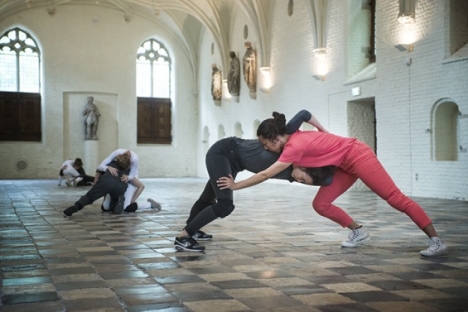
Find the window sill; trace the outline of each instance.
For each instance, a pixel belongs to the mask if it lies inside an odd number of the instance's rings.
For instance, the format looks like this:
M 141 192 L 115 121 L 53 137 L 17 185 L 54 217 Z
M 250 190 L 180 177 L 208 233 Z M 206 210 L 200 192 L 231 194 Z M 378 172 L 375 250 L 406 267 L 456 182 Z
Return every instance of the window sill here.
M 346 81 L 345 81 L 344 85 L 348 85 L 356 83 L 374 79 L 376 78 L 376 63 L 371 63 L 357 74 L 352 77 Z
M 442 64 L 447 64 L 461 61 L 465 61 L 468 60 L 468 44 L 458 50 L 450 56 L 446 58 L 442 61 Z

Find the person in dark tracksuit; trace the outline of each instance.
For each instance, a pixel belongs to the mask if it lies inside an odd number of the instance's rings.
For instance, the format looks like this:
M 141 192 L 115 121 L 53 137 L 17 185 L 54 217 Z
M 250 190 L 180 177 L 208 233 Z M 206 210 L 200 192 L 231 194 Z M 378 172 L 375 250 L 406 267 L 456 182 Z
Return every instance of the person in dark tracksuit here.
M 75 179 L 76 183 L 75 185 L 78 186 L 89 186 L 93 184 L 94 180 L 94 176 L 91 176 L 87 175 L 82 165 L 76 169 L 77 171 L 80 175 Z
M 108 166 L 117 169 L 117 175 L 115 176 L 108 171 L 106 171 L 87 193 L 83 196 L 72 206 L 63 211 L 63 217 L 69 217 L 74 213 L 82 209 L 87 205 L 91 204 L 96 200 L 109 193 L 111 200 L 111 211 L 117 214 L 121 214 L 124 207 L 124 194 L 127 188 L 127 183 L 121 181 L 122 175 L 128 175 L 130 170 L 130 158 L 128 154 L 121 154 L 109 163 Z
M 217 180 L 222 177 L 231 175 L 235 178 L 239 171 L 247 170 L 256 173 L 264 170 L 277 161 L 279 154 L 267 151 L 261 143 L 255 139 L 242 139 L 235 137 L 230 137 L 218 141 L 211 146 L 206 155 L 206 166 L 210 179 L 207 183 L 201 195 L 191 209 L 190 214 L 187 220 L 185 229 L 175 238 L 174 248 L 179 251 L 202 251 L 206 248 L 198 244 L 196 240 L 211 240 L 213 236 L 200 230 L 204 226 L 218 218 L 224 218 L 233 212 L 235 207 L 233 203 L 233 191 L 229 189 L 221 190 L 217 185 Z M 310 123 L 320 131 L 328 132 L 309 111 L 302 110 L 293 117 L 289 122 L 287 126 L 288 132 L 293 133 L 299 129 L 303 122 Z M 275 178 L 288 180 L 293 183 L 294 179 L 291 176 L 292 166 L 278 174 Z

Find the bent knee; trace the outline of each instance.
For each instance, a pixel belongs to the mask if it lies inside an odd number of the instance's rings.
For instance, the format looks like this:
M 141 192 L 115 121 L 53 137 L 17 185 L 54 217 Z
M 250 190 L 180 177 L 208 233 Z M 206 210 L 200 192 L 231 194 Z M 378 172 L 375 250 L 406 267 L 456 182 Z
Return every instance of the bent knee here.
M 224 218 L 231 214 L 235 207 L 232 200 L 219 199 L 217 203 L 213 205 L 213 211 L 215 212 L 216 216 L 220 218 Z
M 328 211 L 331 204 L 326 202 L 316 201 L 314 200 L 312 204 L 313 209 L 320 215 L 326 215 L 326 211 Z

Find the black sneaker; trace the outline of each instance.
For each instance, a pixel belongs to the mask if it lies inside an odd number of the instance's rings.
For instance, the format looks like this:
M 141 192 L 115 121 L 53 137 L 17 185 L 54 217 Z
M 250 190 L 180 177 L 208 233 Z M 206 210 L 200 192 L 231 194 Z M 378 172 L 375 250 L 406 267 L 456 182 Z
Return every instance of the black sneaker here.
M 200 230 L 193 235 L 192 234 L 192 238 L 193 238 L 200 241 L 208 241 L 212 239 L 214 237 L 210 234 L 208 234 Z
M 138 204 L 135 202 L 133 202 L 124 209 L 125 212 L 135 212 L 138 208 Z
M 75 213 L 80 209 L 74 205 L 72 206 L 71 206 L 63 211 L 63 217 L 71 217 L 73 213 Z
M 118 202 L 114 208 L 113 213 L 116 214 L 122 214 L 122 213 L 124 209 L 124 203 L 125 199 L 123 195 L 120 195 L 118 198 Z
M 180 238 L 178 237 L 175 238 L 174 247 L 177 251 L 186 251 L 201 252 L 205 250 L 205 246 L 202 246 L 197 243 L 196 240 L 189 236 L 188 236 Z

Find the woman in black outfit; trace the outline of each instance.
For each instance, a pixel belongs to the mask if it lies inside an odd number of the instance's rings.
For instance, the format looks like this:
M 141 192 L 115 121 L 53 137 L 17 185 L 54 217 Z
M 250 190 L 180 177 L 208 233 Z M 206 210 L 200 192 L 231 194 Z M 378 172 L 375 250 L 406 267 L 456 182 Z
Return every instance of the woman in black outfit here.
M 213 144 L 208 151 L 206 155 L 206 166 L 210 179 L 200 197 L 194 204 L 191 209 L 189 217 L 186 222 L 186 227 L 175 239 L 174 248 L 179 251 L 204 251 L 205 247 L 198 244 L 196 240 L 211 240 L 213 236 L 200 230 L 204 226 L 219 218 L 224 218 L 231 214 L 235 207 L 233 203 L 233 191 L 229 189 L 219 189 L 216 182 L 219 178 L 231 175 L 234 179 L 239 171 L 247 170 L 256 173 L 264 170 L 277 161 L 280 154 L 267 151 L 261 143 L 256 139 L 242 139 L 235 137 L 230 137 L 221 140 Z M 306 110 L 302 110 L 291 119 L 286 126 L 287 132 L 291 134 L 295 132 L 299 129 L 303 122 L 309 123 L 322 132 L 328 132 L 317 120 L 311 113 Z M 295 180 L 291 177 L 292 168 L 290 167 L 273 178 L 289 180 L 291 182 Z

